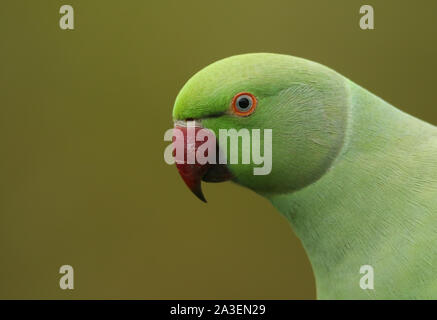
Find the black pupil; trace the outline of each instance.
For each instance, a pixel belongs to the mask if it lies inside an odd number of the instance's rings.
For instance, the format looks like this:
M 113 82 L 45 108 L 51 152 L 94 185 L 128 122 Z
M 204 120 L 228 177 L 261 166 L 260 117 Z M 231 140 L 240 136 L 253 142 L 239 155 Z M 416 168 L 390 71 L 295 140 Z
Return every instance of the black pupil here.
M 240 99 L 239 98 L 238 105 L 241 109 L 245 109 L 249 107 L 250 103 L 249 99 L 245 97 L 244 97 Z

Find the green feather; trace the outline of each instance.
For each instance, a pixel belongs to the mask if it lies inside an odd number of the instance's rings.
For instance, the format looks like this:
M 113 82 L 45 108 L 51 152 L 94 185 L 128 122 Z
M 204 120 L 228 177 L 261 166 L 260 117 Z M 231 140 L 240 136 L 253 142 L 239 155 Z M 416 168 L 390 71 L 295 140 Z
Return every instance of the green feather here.
M 176 100 L 173 115 L 175 119 L 202 118 L 204 126 L 216 132 L 220 129 L 238 128 L 273 129 L 273 166 L 271 175 L 254 177 L 252 169 L 255 165 L 227 165 L 235 177 L 234 181 L 266 197 L 290 222 L 306 249 L 315 272 L 318 297 L 322 299 L 338 298 L 343 299 L 396 299 L 437 298 L 437 128 L 406 114 L 327 67 L 302 59 L 284 55 L 268 54 L 249 54 L 228 58 L 214 63 L 193 76 L 182 89 Z M 258 107 L 250 117 L 238 117 L 229 112 L 230 102 L 235 93 L 248 90 L 258 98 Z M 372 265 L 375 273 L 375 290 L 364 290 L 358 285 L 362 276 L 359 272 L 361 265 Z

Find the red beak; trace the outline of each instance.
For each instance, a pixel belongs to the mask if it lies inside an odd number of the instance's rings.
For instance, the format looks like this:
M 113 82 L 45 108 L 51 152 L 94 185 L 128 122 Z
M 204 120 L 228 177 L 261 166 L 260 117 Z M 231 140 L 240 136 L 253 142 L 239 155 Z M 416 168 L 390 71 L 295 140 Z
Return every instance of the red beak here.
M 215 136 L 213 132 L 203 128 L 198 122 L 192 121 L 187 122 L 183 121 L 179 121 L 175 123 L 175 129 L 173 137 L 173 142 L 175 149 L 175 153 L 174 154 L 178 171 L 186 185 L 198 198 L 204 202 L 207 202 L 203 194 L 201 187 L 201 181 L 219 182 L 231 179 L 231 174 L 224 165 L 219 165 L 212 163 L 206 163 L 202 164 L 198 162 L 197 152 L 200 146 L 210 139 L 214 139 L 212 143 L 216 146 Z M 208 131 L 205 139 L 201 141 L 196 141 L 196 136 L 201 129 Z M 218 149 L 217 147 L 216 152 L 218 161 Z M 208 151 L 206 151 L 205 156 L 208 156 Z

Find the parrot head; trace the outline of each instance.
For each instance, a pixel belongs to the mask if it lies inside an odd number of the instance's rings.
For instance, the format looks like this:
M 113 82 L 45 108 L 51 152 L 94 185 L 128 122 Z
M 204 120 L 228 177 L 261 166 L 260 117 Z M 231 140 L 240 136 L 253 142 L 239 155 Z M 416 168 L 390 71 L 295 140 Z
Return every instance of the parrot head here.
M 186 184 L 200 199 L 205 200 L 201 190 L 201 181 L 216 182 L 231 180 L 260 194 L 278 194 L 296 191 L 314 182 L 328 170 L 341 150 L 345 137 L 350 101 L 350 97 L 346 79 L 331 69 L 310 61 L 286 55 L 261 53 L 234 56 L 215 62 L 195 74 L 181 89 L 174 104 L 173 119 L 176 127 L 186 136 L 188 124 L 192 122 L 195 131 L 204 128 L 214 133 L 215 137 L 220 137 L 220 130 L 246 130 L 250 133 L 259 130 L 259 136 L 250 135 L 252 139 L 259 137 L 261 154 L 268 143 L 271 151 L 271 169 L 262 174 L 254 174 L 254 169 L 259 168 L 260 164 L 255 162 L 250 151 L 250 162 L 242 163 L 243 152 L 245 147 L 241 145 L 236 151 L 239 161 L 233 163 L 228 159 L 232 151 L 226 153 L 227 160 L 225 164 L 207 164 L 203 163 L 185 164 L 177 164 L 178 170 Z M 193 150 L 199 147 L 200 142 L 196 141 L 187 148 Z M 267 140 L 264 133 L 271 129 L 271 139 Z M 217 150 L 223 147 L 221 139 L 217 144 Z

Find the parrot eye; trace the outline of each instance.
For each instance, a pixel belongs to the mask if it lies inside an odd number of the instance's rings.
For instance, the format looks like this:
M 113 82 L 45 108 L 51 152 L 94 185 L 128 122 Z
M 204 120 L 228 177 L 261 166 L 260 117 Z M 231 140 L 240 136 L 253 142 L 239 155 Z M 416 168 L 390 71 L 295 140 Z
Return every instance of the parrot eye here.
M 232 108 L 234 113 L 240 116 L 247 116 L 251 114 L 252 114 L 255 109 L 257 102 L 256 97 L 251 94 L 247 92 L 241 92 L 234 96 L 232 100 Z

